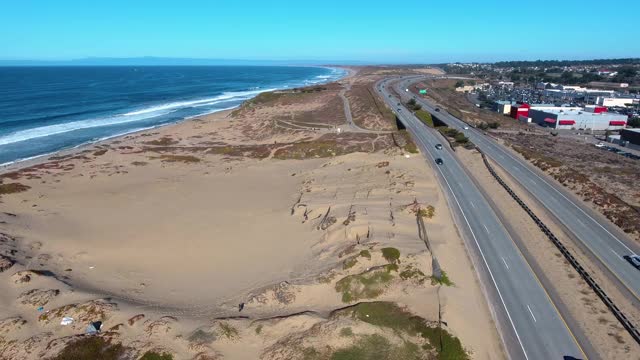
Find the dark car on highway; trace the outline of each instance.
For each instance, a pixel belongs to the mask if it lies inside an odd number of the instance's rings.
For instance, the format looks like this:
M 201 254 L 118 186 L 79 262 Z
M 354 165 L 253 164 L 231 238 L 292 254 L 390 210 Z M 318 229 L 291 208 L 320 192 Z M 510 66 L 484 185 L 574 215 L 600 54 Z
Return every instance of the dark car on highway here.
M 439 108 L 435 108 L 435 111 L 438 112 L 441 110 Z
M 436 164 L 441 165 L 443 164 L 443 160 L 440 158 L 438 158 L 435 160 Z
M 631 265 L 640 270 L 640 255 L 626 255 L 622 257 L 628 261 Z

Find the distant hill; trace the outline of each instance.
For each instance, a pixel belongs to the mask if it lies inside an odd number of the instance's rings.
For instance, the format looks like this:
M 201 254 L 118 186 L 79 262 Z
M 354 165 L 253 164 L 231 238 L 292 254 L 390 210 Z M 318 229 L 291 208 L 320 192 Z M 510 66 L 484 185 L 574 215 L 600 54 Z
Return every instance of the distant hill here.
M 111 58 L 92 57 L 88 58 L 67 60 L 0 60 L 0 66 L 190 66 L 235 65 L 258 66 L 297 65 L 309 65 L 334 64 L 338 63 L 346 65 L 366 64 L 364 62 L 354 61 L 345 61 L 337 62 L 334 60 L 321 61 L 323 60 L 254 60 L 232 59 L 215 59 L 181 58 L 149 57 L 123 58 Z
M 623 65 L 640 64 L 640 58 L 625 58 L 621 59 L 605 59 L 583 60 L 548 60 L 526 61 L 509 61 L 497 62 L 493 64 L 496 67 L 556 67 L 569 66 L 592 65 L 600 65 L 604 66 L 609 65 Z

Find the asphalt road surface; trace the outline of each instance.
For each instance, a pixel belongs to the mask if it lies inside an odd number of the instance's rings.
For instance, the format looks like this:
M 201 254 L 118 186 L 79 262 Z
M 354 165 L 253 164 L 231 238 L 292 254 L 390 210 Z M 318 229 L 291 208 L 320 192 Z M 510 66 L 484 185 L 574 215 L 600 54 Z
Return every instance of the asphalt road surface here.
M 417 145 L 436 172 L 443 187 L 469 247 L 480 263 L 481 276 L 489 284 L 485 284 L 490 293 L 491 302 L 496 313 L 498 325 L 509 355 L 513 359 L 584 359 L 585 356 L 571 332 L 512 240 L 498 217 L 459 163 L 445 141 L 442 151 L 434 147 L 443 141 L 434 130 L 427 127 L 401 105 L 396 104 L 401 101 L 388 92 L 388 80 L 384 80 L 376 85 L 380 94 L 396 113 L 415 139 Z M 444 160 L 442 165 L 435 165 L 436 158 Z
M 435 105 L 417 96 L 416 99 L 426 110 L 431 112 L 448 125 L 464 132 L 467 137 L 484 153 L 508 172 L 517 181 L 525 188 L 572 233 L 574 237 L 600 261 L 627 294 L 637 307 L 640 303 L 640 271 L 627 262 L 622 256 L 640 252 L 640 247 L 628 239 L 617 227 L 606 220 L 599 219 L 593 210 L 586 207 L 574 198 L 560 185 L 547 178 L 530 164 L 524 160 L 515 156 L 503 147 L 484 134 L 481 130 L 471 127 L 442 109 L 438 112 L 435 111 Z M 416 81 L 414 76 L 397 84 L 408 97 L 414 94 L 404 92 L 412 82 Z

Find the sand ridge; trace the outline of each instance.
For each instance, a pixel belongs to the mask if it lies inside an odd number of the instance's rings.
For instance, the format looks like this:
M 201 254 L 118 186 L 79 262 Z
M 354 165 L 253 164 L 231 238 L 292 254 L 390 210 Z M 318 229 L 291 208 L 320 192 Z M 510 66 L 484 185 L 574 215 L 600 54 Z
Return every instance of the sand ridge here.
M 62 154 L 5 176 L 2 181 L 23 183 L 29 190 L 0 197 L 0 231 L 6 238 L 1 242 L 2 253 L 17 263 L 0 273 L 0 304 L 0 357 L 32 359 L 56 353 L 82 334 L 89 320 L 102 319 L 108 331 L 101 336 L 126 345 L 138 356 L 147 350 L 166 351 L 181 359 L 197 358 L 264 359 L 300 358 L 305 351 L 323 351 L 322 344 L 338 349 L 347 345 L 344 327 L 357 335 L 352 339 L 374 339 L 376 334 L 400 349 L 407 340 L 420 344 L 426 340 L 386 329 L 334 312 L 362 301 L 389 301 L 431 322 L 438 317 L 438 301 L 444 305 L 447 331 L 459 337 L 471 358 L 490 359 L 503 357 L 496 331 L 442 194 L 433 175 L 420 155 L 407 152 L 390 134 L 344 134 L 327 142 L 331 129 L 275 130 L 269 139 L 248 139 L 245 134 L 249 116 L 235 117 L 228 111 L 158 129 L 142 132 Z M 441 264 L 455 284 L 449 288 L 431 282 L 431 254 L 417 236 L 416 210 L 431 204 L 436 214 L 425 222 Z M 298 337 L 312 335 L 320 340 L 293 347 Z M 311 155 L 303 160 L 293 157 L 276 157 L 284 152 Z M 63 316 L 71 316 L 76 320 L 71 326 L 60 326 Z M 388 258 L 383 248 L 395 248 L 399 258 Z M 258 127 L 275 125 L 261 116 Z M 309 143 L 300 151 L 302 139 Z M 313 152 L 318 145 L 324 152 Z

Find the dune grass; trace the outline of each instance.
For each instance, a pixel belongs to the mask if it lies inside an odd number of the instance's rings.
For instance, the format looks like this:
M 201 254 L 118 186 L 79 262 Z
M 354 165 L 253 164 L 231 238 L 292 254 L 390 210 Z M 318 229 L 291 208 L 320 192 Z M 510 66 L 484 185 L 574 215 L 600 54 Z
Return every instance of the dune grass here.
M 190 155 L 162 155 L 158 158 L 160 158 L 162 162 L 167 162 L 174 163 L 172 162 L 192 163 L 197 163 L 201 161 L 201 159 L 197 157 Z
M 383 257 L 390 263 L 394 263 L 398 262 L 400 256 L 400 252 L 398 249 L 391 247 L 387 247 L 381 249 Z
M 354 258 L 349 258 L 343 261 L 343 270 L 349 269 L 356 265 L 358 261 L 356 257 L 352 257 Z
M 164 137 L 146 142 L 144 143 L 147 145 L 161 146 L 165 146 L 174 145 L 178 143 L 179 142 L 175 140 L 170 137 L 166 136 L 164 136 Z
M 368 303 L 361 303 L 354 306 L 337 312 L 332 316 L 350 316 L 364 322 L 378 326 L 392 329 L 399 333 L 403 333 L 413 336 L 420 336 L 429 343 L 422 347 L 426 350 L 433 349 L 437 352 L 437 358 L 443 360 L 465 360 L 470 358 L 464 349 L 459 339 L 451 334 L 446 330 L 430 324 L 423 318 L 416 316 L 401 308 L 397 304 L 390 302 L 370 302 Z M 351 359 L 348 357 L 341 357 L 340 359 Z
M 438 278 L 434 276 L 431 276 L 431 281 L 432 285 L 436 285 L 438 284 L 448 286 L 454 286 L 454 284 L 448 277 L 447 273 L 443 270 L 441 272 L 441 276 L 442 277 Z
M 229 324 L 225 322 L 221 322 L 219 325 L 220 329 L 222 335 L 229 339 L 234 339 L 238 337 L 239 336 L 239 332 L 236 328 Z
M 155 352 L 151 351 L 147 351 L 139 360 L 173 360 L 173 355 L 172 355 L 168 353 L 162 353 L 162 354 Z
M 95 336 L 88 336 L 69 343 L 58 355 L 52 358 L 54 360 L 90 360 L 94 359 L 109 360 L 118 360 L 124 358 L 128 349 L 120 344 L 113 344 L 101 337 Z
M 408 341 L 399 346 L 392 345 L 385 337 L 377 334 L 361 336 L 354 344 L 346 348 L 338 350 L 331 355 L 331 360 L 350 360 L 373 359 L 402 360 L 414 360 L 423 359 L 419 346 Z
M 399 273 L 400 278 L 403 280 L 415 279 L 422 282 L 425 278 L 425 274 L 420 270 L 411 266 Z
M 364 299 L 370 299 L 375 298 L 382 294 L 387 285 L 393 278 L 389 271 L 383 270 L 376 270 L 376 271 L 360 274 L 346 276 L 337 282 L 335 286 L 335 291 L 342 293 L 342 301 L 347 303 Z
M 3 195 L 17 193 L 26 191 L 31 188 L 29 186 L 18 183 L 8 183 L 6 184 L 0 184 L 0 195 Z

